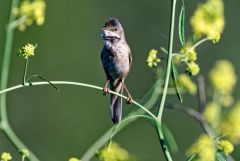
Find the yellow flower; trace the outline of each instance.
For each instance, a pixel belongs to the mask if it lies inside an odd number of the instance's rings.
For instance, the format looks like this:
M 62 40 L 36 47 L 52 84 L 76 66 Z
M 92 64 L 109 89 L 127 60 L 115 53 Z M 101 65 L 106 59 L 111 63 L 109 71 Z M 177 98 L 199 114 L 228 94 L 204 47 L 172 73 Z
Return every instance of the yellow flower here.
M 230 61 L 226 60 L 220 60 L 216 62 L 214 67 L 210 72 L 209 74 L 210 80 L 213 86 L 216 90 L 222 94 L 227 94 L 231 93 L 235 86 L 237 80 L 237 76 L 236 76 L 234 68 Z
M 221 123 L 221 128 L 220 126 L 221 132 L 222 134 L 234 144 L 236 144 L 240 143 L 240 99 L 235 106 L 228 112 L 225 115 Z
M 205 109 L 203 115 L 206 121 L 216 128 L 217 125 L 220 118 L 220 108 L 217 103 L 213 102 L 211 102 L 207 104 Z
M 13 15 L 14 14 L 21 19 L 20 23 L 18 27 L 21 31 L 25 30 L 26 26 L 30 26 L 35 21 L 37 25 L 41 25 L 44 23 L 45 17 L 45 11 L 46 5 L 44 0 L 36 0 L 32 1 L 32 2 L 28 0 L 24 0 L 20 5 L 19 8 L 15 8 L 13 11 Z
M 44 23 L 45 17 L 45 9 L 46 5 L 44 1 L 42 0 L 35 0 L 32 4 L 33 11 L 34 17 L 36 21 L 37 25 L 42 25 Z
M 34 56 L 34 51 L 37 46 L 35 45 L 34 47 L 32 44 L 28 44 L 24 46 L 20 49 L 19 48 L 18 55 L 19 56 L 24 57 L 26 59 L 31 56 Z
M 199 65 L 194 62 L 191 62 L 187 64 L 188 68 L 187 66 L 186 72 L 189 73 L 189 74 L 194 76 L 198 74 L 200 70 L 199 66 L 197 66 Z
M 112 143 L 110 147 L 106 147 L 101 150 L 97 155 L 101 161 L 132 161 L 133 159 L 125 149 L 121 148 L 118 144 L 114 143 Z
M 197 8 L 191 19 L 191 23 L 194 33 L 197 37 L 199 37 L 203 35 L 207 35 L 206 36 L 214 41 L 218 41 L 220 38 L 220 36 L 223 31 L 225 23 L 224 16 L 224 7 L 223 0 L 207 0 L 207 2 L 200 4 Z
M 221 98 L 221 100 L 222 104 L 226 107 L 228 107 L 232 105 L 234 101 L 234 98 L 230 95 L 223 95 Z
M 147 61 L 148 66 L 152 68 L 152 67 L 156 67 L 158 62 L 160 62 L 160 60 L 157 56 L 158 51 L 154 49 L 151 49 L 149 53 L 146 61 Z
M 186 61 L 186 62 L 190 62 L 198 60 L 197 59 L 197 54 L 195 50 L 190 48 L 193 47 L 188 44 L 187 44 L 180 50 L 180 54 L 185 56 L 184 57 L 183 59 L 187 60 Z
M 234 149 L 234 147 L 230 141 L 226 140 L 221 140 L 218 142 L 218 146 L 221 151 L 223 151 L 224 154 L 228 155 L 232 153 Z
M 8 161 L 12 160 L 12 158 L 10 154 L 11 153 L 3 152 L 1 155 L 1 161 Z
M 81 161 L 77 158 L 73 157 L 68 160 L 70 161 Z
M 179 82 L 182 88 L 188 92 L 193 95 L 196 93 L 197 89 L 196 84 L 185 74 L 180 74 L 179 77 Z
M 188 157 L 189 157 L 195 154 L 197 155 L 196 159 L 193 161 L 215 161 L 215 149 L 214 142 L 208 135 L 204 134 L 205 135 L 201 135 L 195 143 L 188 149 L 186 153 Z

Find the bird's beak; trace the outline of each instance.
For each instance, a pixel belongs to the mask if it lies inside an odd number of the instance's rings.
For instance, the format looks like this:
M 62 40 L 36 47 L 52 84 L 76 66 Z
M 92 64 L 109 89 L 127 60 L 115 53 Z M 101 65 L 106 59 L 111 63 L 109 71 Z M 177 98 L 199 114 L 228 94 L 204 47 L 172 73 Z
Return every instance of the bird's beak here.
M 102 27 L 101 30 L 104 31 L 107 29 L 104 27 Z

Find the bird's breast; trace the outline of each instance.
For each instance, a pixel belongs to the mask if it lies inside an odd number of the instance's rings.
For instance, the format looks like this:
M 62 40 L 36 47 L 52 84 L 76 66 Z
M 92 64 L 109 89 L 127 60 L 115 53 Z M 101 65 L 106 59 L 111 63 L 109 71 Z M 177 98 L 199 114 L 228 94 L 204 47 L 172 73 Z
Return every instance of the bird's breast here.
M 119 47 L 115 47 L 114 52 L 115 53 L 110 52 L 106 52 L 104 55 L 104 61 L 103 59 L 104 68 L 108 71 L 110 75 L 113 79 L 120 78 L 125 78 L 127 75 L 129 71 L 130 66 L 129 65 L 129 53 L 127 51 L 121 50 L 123 49 Z

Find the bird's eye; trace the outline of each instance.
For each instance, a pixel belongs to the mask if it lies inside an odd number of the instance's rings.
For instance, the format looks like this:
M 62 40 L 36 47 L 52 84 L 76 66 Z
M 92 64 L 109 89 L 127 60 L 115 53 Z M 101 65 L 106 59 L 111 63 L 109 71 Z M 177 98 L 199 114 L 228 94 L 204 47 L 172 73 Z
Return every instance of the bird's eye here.
M 113 30 L 116 31 L 119 29 L 116 27 L 114 27 Z

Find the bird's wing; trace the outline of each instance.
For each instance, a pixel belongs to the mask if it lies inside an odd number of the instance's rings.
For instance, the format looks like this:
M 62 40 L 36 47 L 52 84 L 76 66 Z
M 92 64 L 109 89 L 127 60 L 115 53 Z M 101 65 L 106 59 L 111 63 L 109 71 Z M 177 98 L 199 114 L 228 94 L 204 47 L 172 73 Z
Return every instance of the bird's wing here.
M 129 65 L 131 68 L 132 62 L 132 52 L 130 50 L 129 55 Z

